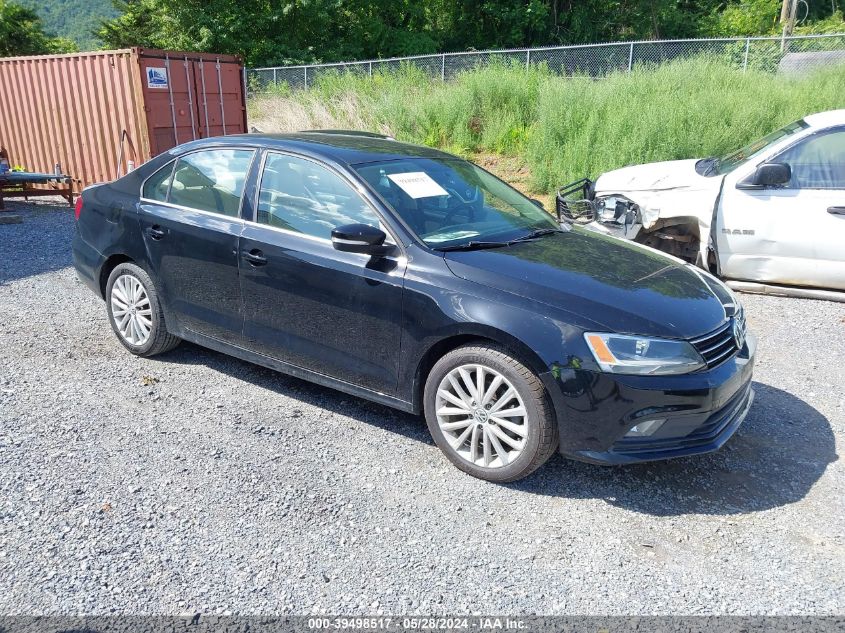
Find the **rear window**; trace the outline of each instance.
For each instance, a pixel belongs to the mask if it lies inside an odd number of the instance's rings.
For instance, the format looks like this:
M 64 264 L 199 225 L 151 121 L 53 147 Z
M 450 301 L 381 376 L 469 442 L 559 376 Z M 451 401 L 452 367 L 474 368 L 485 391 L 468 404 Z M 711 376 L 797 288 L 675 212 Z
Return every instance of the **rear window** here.
M 167 201 L 167 196 L 170 185 L 173 170 L 174 162 L 170 162 L 148 178 L 143 187 L 142 197 L 148 199 L 163 202 Z

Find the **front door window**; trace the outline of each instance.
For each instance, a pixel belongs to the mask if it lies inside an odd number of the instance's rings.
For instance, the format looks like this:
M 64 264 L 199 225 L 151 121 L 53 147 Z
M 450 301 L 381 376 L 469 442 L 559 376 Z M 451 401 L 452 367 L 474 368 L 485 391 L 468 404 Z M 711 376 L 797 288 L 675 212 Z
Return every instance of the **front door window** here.
M 379 226 L 378 216 L 367 203 L 350 184 L 338 175 L 310 160 L 282 154 L 270 153 L 267 158 L 261 180 L 257 218 L 258 223 L 326 240 L 330 239 L 332 229 L 344 225 L 358 223 Z
M 774 161 L 789 164 L 792 171 L 792 178 L 788 186 L 795 189 L 845 189 L 845 129 L 812 136 L 785 151 L 777 157 Z

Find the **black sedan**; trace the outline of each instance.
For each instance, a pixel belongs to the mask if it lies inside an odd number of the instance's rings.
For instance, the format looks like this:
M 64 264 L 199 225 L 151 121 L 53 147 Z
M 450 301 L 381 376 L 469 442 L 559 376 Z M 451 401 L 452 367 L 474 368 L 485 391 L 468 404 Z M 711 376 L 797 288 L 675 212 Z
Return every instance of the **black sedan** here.
M 537 204 L 476 165 L 445 153 L 360 132 L 310 132 L 287 135 L 245 135 L 201 140 L 176 147 L 114 182 L 85 189 L 77 205 L 73 257 L 79 276 L 106 304 L 109 321 L 119 341 L 134 355 L 149 356 L 169 351 L 183 339 L 342 391 L 425 416 L 435 442 L 458 468 L 483 479 L 504 482 L 525 477 L 556 452 L 595 463 L 618 464 L 703 453 L 719 448 L 737 430 L 751 403 L 754 338 L 747 334 L 743 310 L 733 293 L 714 277 L 649 248 L 560 223 Z

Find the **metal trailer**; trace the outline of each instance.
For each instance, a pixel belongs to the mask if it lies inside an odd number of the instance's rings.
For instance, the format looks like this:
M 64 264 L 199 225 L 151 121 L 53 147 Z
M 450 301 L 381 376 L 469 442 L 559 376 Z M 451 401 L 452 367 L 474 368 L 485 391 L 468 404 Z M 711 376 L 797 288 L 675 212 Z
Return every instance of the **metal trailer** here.
M 25 172 L 6 172 L 0 174 L 0 212 L 5 210 L 5 198 L 22 197 L 27 201 L 30 197 L 49 196 L 63 196 L 71 205 L 73 201 L 73 191 L 70 177 L 66 175 Z M 46 188 L 38 185 L 47 185 L 50 187 Z

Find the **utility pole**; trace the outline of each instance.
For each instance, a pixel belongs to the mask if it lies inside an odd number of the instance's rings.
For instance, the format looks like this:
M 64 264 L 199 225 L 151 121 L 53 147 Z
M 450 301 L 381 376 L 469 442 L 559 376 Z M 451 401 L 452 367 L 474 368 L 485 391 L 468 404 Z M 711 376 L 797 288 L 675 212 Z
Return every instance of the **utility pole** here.
M 783 0 L 779 22 L 782 25 L 786 23 L 788 19 L 789 13 L 789 9 L 791 2 L 790 0 Z
M 791 0 L 788 24 L 789 31 L 788 35 L 791 36 L 794 30 L 796 22 L 799 0 Z
M 799 0 L 784 0 L 781 13 L 780 21 L 783 25 L 781 45 L 781 53 L 785 52 L 786 46 L 786 38 L 792 36 L 794 29 L 797 15 L 797 11 Z

